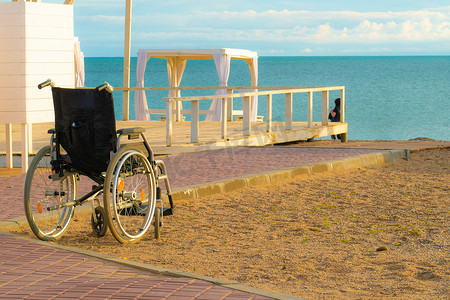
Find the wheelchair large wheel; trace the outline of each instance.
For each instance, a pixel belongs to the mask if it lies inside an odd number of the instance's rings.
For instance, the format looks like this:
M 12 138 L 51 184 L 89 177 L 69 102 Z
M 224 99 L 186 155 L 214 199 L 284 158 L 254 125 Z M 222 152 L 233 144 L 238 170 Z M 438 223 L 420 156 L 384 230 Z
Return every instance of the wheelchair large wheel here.
M 67 228 L 73 216 L 74 211 L 74 207 L 70 206 L 52 210 L 49 211 L 47 208 L 54 206 L 63 204 L 76 199 L 77 189 L 77 183 L 75 174 L 68 176 L 62 180 L 55 181 L 49 178 L 52 173 L 51 169 L 50 146 L 46 146 L 40 150 L 32 161 L 26 176 L 24 190 L 24 206 L 27 220 L 34 234 L 41 240 L 55 240 L 61 237 Z
M 111 232 L 116 239 L 122 244 L 134 243 L 140 240 L 148 229 L 151 223 L 154 214 L 156 201 L 156 184 L 155 175 L 151 165 L 146 156 L 131 146 L 125 146 L 118 151 L 113 157 L 108 167 L 104 185 L 104 207 L 106 210 L 106 219 Z

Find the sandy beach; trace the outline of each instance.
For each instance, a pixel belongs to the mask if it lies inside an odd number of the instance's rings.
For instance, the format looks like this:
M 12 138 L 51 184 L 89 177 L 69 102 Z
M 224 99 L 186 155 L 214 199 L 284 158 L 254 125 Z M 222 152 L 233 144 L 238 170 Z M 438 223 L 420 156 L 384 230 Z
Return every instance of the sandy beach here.
M 100 239 L 92 235 L 88 217 L 77 216 L 59 244 L 77 247 L 148 264 L 231 280 L 247 285 L 308 299 L 364 299 L 383 298 L 414 299 L 446 299 L 450 293 L 449 252 L 449 223 L 450 149 L 414 152 L 409 161 L 402 161 L 379 168 L 361 169 L 296 177 L 276 184 L 260 186 L 188 201 L 178 201 L 176 215 L 166 218 L 161 240 L 155 240 L 151 232 L 137 244 L 124 246 L 117 243 L 110 233 Z M 33 236 L 28 228 L 17 233 Z

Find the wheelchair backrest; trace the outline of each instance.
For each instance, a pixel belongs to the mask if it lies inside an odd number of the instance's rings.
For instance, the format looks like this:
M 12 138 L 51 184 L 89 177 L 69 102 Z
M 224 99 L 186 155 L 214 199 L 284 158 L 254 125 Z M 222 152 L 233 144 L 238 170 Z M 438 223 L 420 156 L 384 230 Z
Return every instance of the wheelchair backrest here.
M 56 137 L 57 143 L 65 149 L 70 158 L 69 163 L 77 170 L 86 174 L 99 174 L 107 169 L 110 158 L 110 151 L 116 151 L 117 143 L 114 108 L 113 98 L 112 93 L 104 89 L 100 91 L 94 88 L 82 88 L 72 89 L 53 87 L 52 90 L 55 115 L 55 121 Z

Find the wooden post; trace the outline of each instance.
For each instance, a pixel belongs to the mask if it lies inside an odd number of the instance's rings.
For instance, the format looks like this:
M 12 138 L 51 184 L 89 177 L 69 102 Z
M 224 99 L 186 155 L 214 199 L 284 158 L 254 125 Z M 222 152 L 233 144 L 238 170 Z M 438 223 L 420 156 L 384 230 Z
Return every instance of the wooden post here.
M 272 128 L 271 130 L 272 124 L 272 94 L 268 94 L 267 97 L 267 124 L 266 131 L 268 132 L 272 132 Z
M 250 102 L 250 98 L 249 96 L 245 96 L 242 101 L 243 115 L 243 135 L 246 136 L 250 136 L 251 134 L 251 113 Z
M 178 86 L 178 78 L 179 76 L 178 71 L 179 59 L 175 56 L 172 60 L 172 68 L 171 77 L 172 86 L 170 86 L 176 89 L 171 89 L 170 93 L 171 97 L 180 97 L 180 90 Z M 177 101 L 173 103 L 175 112 L 175 121 L 178 122 L 182 121 L 182 116 L 181 111 L 182 107 L 182 103 L 181 101 Z
M 226 98 L 222 98 L 222 115 L 221 120 L 222 118 L 221 125 L 221 138 L 226 140 L 227 138 L 227 105 L 228 99 Z
M 32 146 L 33 148 L 33 142 L 32 127 L 33 127 L 32 123 L 28 123 L 28 153 L 32 153 L 33 151 Z
M 225 100 L 228 102 L 227 111 L 227 121 L 233 122 L 233 99 L 232 97 Z M 233 94 L 233 89 L 227 89 L 227 94 Z
M 322 120 L 322 126 L 328 126 L 328 122 L 329 106 L 329 92 L 328 90 L 326 91 L 322 91 L 322 112 L 321 116 Z
M 123 120 L 128 122 L 129 118 L 129 97 L 130 93 L 129 89 L 130 85 L 130 61 L 131 39 L 131 26 L 132 4 L 132 0 L 126 0 L 125 30 L 124 53 L 124 59 L 123 82 Z
M 22 174 L 26 174 L 28 167 L 28 156 L 29 152 L 28 139 L 28 124 L 26 123 L 22 123 L 21 126 L 21 134 L 22 138 L 21 141 L 22 145 L 21 150 L 21 160 Z
M 345 100 L 345 88 L 344 88 L 340 90 L 341 94 L 340 99 L 341 97 L 341 113 L 340 122 L 343 123 L 345 122 L 345 113 L 346 109 Z
M 292 122 L 293 104 L 293 94 L 291 93 L 286 93 L 285 96 L 285 130 L 292 130 Z
M 176 104 L 176 122 L 183 121 L 183 116 L 181 112 L 182 108 L 182 103 L 181 101 L 177 101 Z M 176 93 L 176 97 L 180 97 L 180 90 L 177 86 Z
M 172 130 L 173 132 L 172 123 L 173 115 L 172 102 L 174 101 L 170 100 L 167 100 L 166 103 L 166 144 L 168 147 L 172 146 Z
M 10 123 L 5 124 L 6 147 L 6 168 L 13 168 L 13 161 L 12 142 L 12 124 Z
M 178 67 L 180 60 L 176 57 L 172 57 L 171 59 L 170 57 L 171 72 L 169 73 L 171 77 L 170 80 L 171 84 L 171 88 L 169 93 L 169 97 L 180 97 L 180 90 L 178 84 Z M 173 115 L 173 117 L 176 122 L 182 121 L 182 112 L 181 114 L 182 106 L 182 102 L 178 101 L 174 101 L 173 103 L 172 101 L 174 117 Z
M 346 108 L 345 99 L 345 88 L 341 89 L 341 115 L 340 122 L 343 123 L 345 122 L 345 112 Z M 348 131 L 346 132 L 341 134 L 341 142 L 345 143 L 347 142 L 348 132 Z
M 190 142 L 193 143 L 198 143 L 199 141 L 199 100 L 195 100 L 191 101 L 191 137 Z
M 312 127 L 313 117 L 313 92 L 309 91 L 308 94 L 308 127 L 310 128 Z

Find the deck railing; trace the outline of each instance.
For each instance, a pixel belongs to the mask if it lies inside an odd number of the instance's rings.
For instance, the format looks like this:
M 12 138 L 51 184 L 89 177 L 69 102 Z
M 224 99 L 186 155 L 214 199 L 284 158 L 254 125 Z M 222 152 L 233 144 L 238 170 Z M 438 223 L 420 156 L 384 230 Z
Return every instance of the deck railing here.
M 204 101 L 214 99 L 222 99 L 228 101 L 222 101 L 221 139 L 227 140 L 227 121 L 232 121 L 233 111 L 232 106 L 234 98 L 242 98 L 242 105 L 243 121 L 242 130 L 243 136 L 248 136 L 252 135 L 252 123 L 250 117 L 252 113 L 251 104 L 251 97 L 256 96 L 267 96 L 266 132 L 271 132 L 273 111 L 272 106 L 272 99 L 273 95 L 285 94 L 285 130 L 292 130 L 293 126 L 293 95 L 297 93 L 308 93 L 308 117 L 307 126 L 311 127 L 313 123 L 313 92 L 320 92 L 322 93 L 321 101 L 322 105 L 321 116 L 321 120 L 322 126 L 328 126 L 329 100 L 329 91 L 340 91 L 341 105 L 341 123 L 345 123 L 345 86 L 309 87 L 270 87 L 260 86 L 258 87 L 239 87 L 241 89 L 257 89 L 262 90 L 271 89 L 267 91 L 233 93 L 233 88 L 237 87 L 227 87 L 227 94 L 221 95 L 204 96 L 182 97 L 165 97 L 161 100 L 166 101 L 165 118 L 166 116 L 166 145 L 171 147 L 172 141 L 173 123 L 174 119 L 181 120 L 182 114 L 191 114 L 191 124 L 190 143 L 199 143 L 199 115 L 208 112 L 200 110 L 200 101 Z M 183 110 L 179 109 L 181 103 L 187 101 L 191 102 L 191 110 Z M 218 89 L 218 87 L 203 87 L 203 89 Z M 162 113 L 163 110 L 153 111 L 155 113 Z M 198 87 L 189 89 L 200 89 Z

